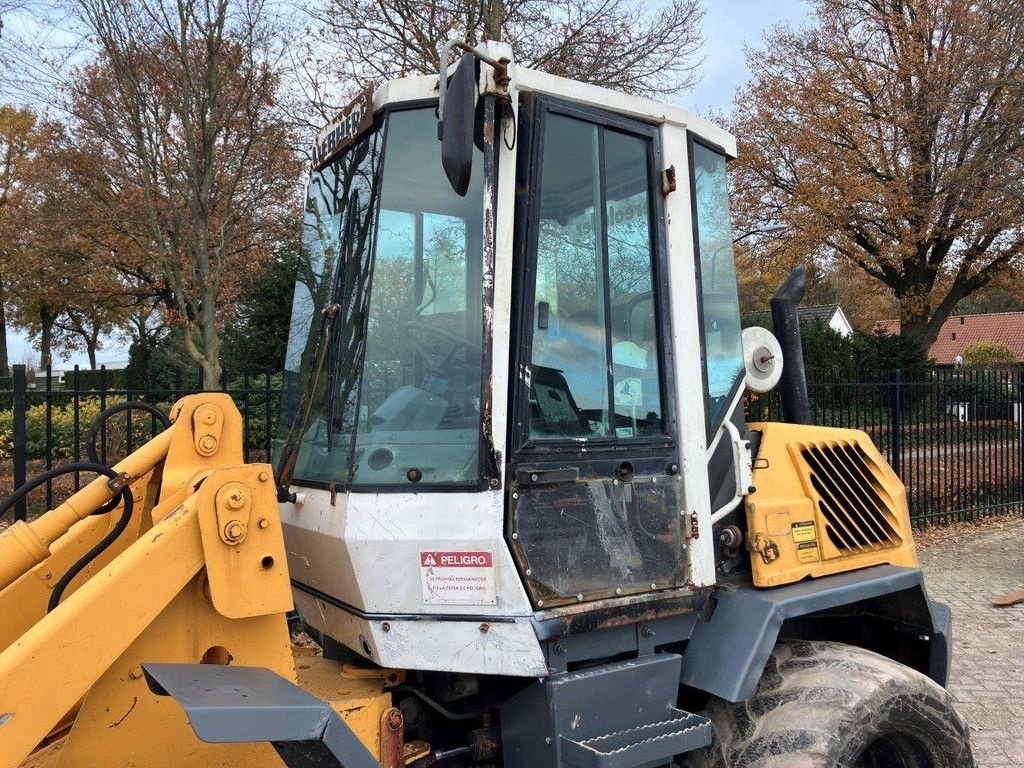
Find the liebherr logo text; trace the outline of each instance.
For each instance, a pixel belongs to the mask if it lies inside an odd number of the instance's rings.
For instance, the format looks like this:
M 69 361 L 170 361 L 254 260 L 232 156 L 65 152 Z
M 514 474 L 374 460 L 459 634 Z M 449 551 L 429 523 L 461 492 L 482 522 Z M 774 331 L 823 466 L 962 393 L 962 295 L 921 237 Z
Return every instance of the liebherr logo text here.
M 453 552 L 427 551 L 421 553 L 421 567 L 483 567 L 488 568 L 493 566 L 492 553 L 487 551 L 469 552 Z

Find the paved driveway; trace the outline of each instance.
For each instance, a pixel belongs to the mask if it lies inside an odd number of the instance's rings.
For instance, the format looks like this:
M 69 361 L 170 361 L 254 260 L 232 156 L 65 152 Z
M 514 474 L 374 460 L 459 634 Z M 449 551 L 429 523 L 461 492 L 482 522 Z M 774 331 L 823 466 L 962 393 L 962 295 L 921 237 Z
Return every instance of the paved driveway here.
M 1024 588 L 1024 522 L 1013 521 L 1000 528 L 989 528 L 958 535 L 936 543 L 920 553 L 929 593 L 950 605 L 953 615 L 954 652 L 950 688 L 957 701 L 959 710 L 970 724 L 975 754 L 980 768 L 1002 768 L 1024 766 L 1024 604 L 1002 608 L 992 607 L 991 597 Z

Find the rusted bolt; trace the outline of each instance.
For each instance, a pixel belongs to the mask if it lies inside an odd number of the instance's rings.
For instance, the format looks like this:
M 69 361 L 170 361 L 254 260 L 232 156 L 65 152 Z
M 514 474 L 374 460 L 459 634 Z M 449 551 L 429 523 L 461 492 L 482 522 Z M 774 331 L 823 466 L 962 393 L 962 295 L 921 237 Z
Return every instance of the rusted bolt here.
M 481 634 L 486 634 L 489 630 L 489 625 L 486 623 L 482 623 L 479 627 L 479 632 L 480 630 Z
M 202 437 L 199 443 L 200 449 L 205 452 L 210 453 L 215 451 L 217 447 L 217 439 L 211 435 L 207 435 Z
M 236 510 L 242 509 L 245 504 L 245 493 L 240 489 L 235 489 L 226 495 L 226 503 L 229 508 Z
M 269 521 L 265 518 L 260 518 L 257 522 L 259 529 L 264 530 L 269 527 Z
M 225 525 L 224 532 L 224 538 L 229 543 L 238 543 L 245 537 L 246 531 L 246 526 L 241 521 L 235 520 L 231 520 Z
M 381 628 L 384 633 L 390 632 L 391 626 L 389 622 L 385 621 L 381 623 Z
M 400 710 L 396 708 L 391 708 L 388 713 L 387 718 L 387 728 L 392 731 L 398 731 L 404 724 L 404 718 Z
M 136 680 L 141 679 L 144 675 L 142 668 L 138 665 L 135 665 L 130 668 L 129 673 L 130 679 Z
M 266 482 L 269 478 L 269 473 L 266 471 L 261 471 L 258 475 L 258 479 L 262 482 Z

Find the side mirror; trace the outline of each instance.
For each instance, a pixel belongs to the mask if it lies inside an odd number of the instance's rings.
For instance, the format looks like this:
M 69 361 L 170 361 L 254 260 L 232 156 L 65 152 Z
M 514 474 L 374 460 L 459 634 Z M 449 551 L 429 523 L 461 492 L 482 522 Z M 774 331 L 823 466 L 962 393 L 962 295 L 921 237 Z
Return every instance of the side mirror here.
M 454 191 L 460 196 L 465 196 L 468 190 L 472 170 L 474 125 L 477 91 L 475 56 L 466 52 L 461 58 L 451 79 L 447 84 L 441 104 L 442 111 L 437 131 L 442 144 L 441 157 L 442 167 Z

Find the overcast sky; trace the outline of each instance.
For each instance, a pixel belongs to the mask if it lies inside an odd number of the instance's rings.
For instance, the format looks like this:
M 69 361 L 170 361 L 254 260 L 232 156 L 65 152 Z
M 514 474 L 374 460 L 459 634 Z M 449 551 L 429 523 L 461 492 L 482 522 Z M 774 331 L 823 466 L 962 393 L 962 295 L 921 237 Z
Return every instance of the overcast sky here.
M 703 52 L 702 81 L 692 90 L 676 99 L 682 104 L 700 113 L 716 112 L 727 113 L 730 109 L 735 92 L 750 76 L 744 60 L 744 46 L 758 46 L 765 32 L 776 23 L 797 25 L 807 18 L 808 10 L 804 0 L 705 0 L 706 14 L 704 25 L 705 42 Z M 10 363 L 38 362 L 38 354 L 24 335 L 7 330 Z M 128 359 L 127 347 L 114 340 L 108 340 L 97 356 L 100 363 Z M 87 359 L 83 351 L 60 362 L 62 366 L 80 365 L 87 368 Z

